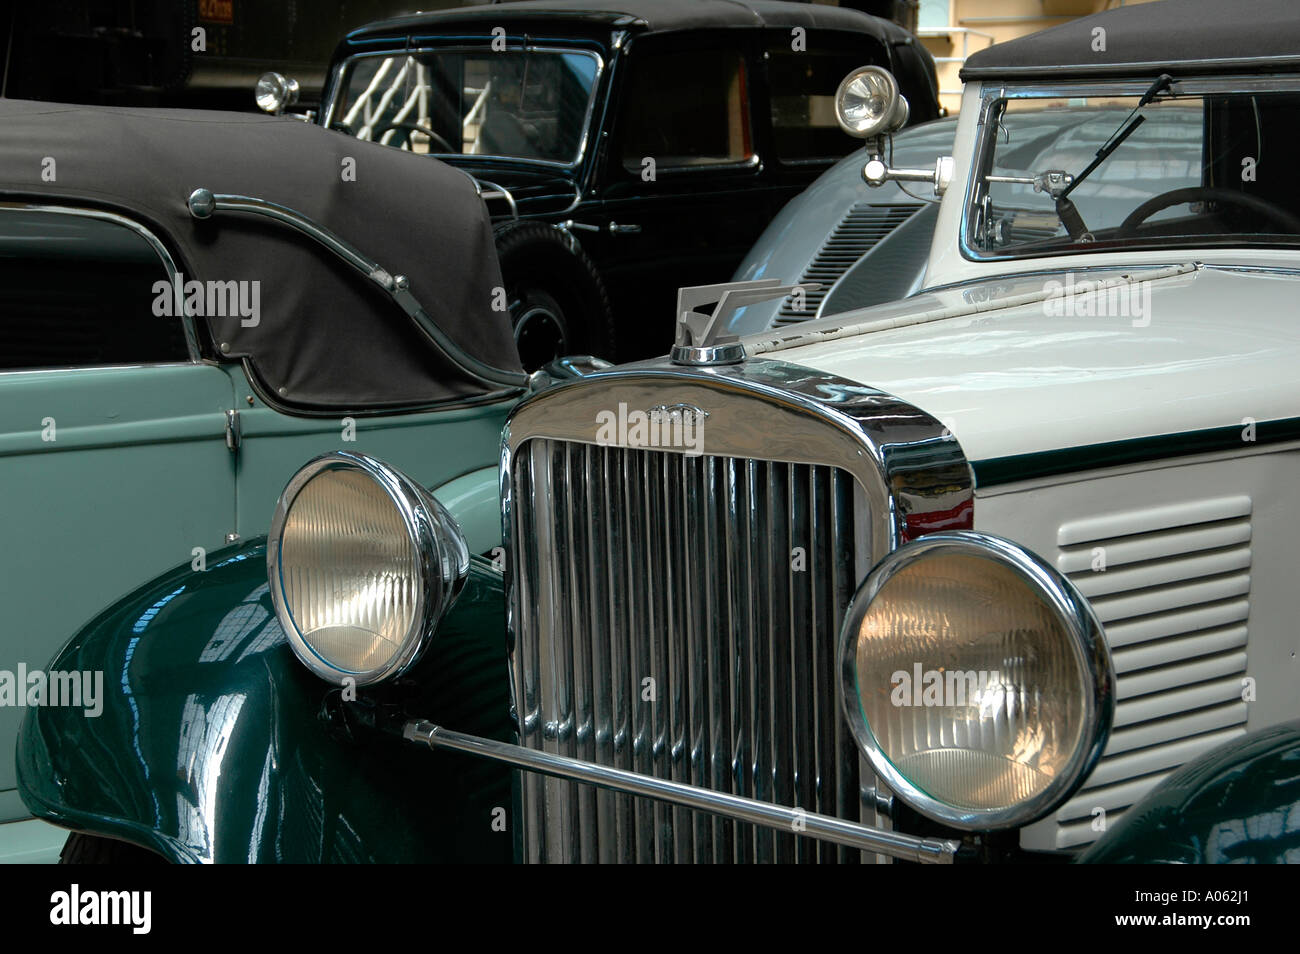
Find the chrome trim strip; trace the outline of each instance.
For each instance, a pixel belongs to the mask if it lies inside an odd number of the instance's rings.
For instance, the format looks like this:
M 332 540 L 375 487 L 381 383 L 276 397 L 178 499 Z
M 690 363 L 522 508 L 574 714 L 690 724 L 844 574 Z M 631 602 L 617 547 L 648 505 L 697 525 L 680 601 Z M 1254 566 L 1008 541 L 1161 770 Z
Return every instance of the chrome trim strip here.
M 654 777 L 448 730 L 426 721 L 410 721 L 404 726 L 403 735 L 409 741 L 426 743 L 430 748 L 455 751 L 501 762 L 550 776 L 723 816 L 781 832 L 798 834 L 861 850 L 877 852 L 915 863 L 951 864 L 960 846 L 956 841 L 917 837 L 880 830 L 839 819 Z
M 485 201 L 498 198 L 503 199 L 508 206 L 513 222 L 520 218 L 516 202 L 511 191 L 498 183 L 484 179 L 478 179 L 470 175 L 477 185 L 479 197 Z M 482 186 L 489 186 L 489 191 L 483 191 Z
M 21 375 L 36 374 L 138 370 L 158 368 L 189 368 L 201 363 L 187 360 L 183 361 L 114 365 L 98 365 L 54 366 L 35 368 L 7 369 L 0 369 L 0 375 Z
M 0 202 L 0 211 L 7 209 L 45 212 L 57 214 L 74 215 L 111 222 L 126 227 L 142 237 L 161 259 L 168 276 L 169 282 L 174 286 L 180 273 L 175 261 L 165 246 L 152 231 L 134 220 L 119 214 L 97 209 L 79 206 L 64 206 L 39 203 L 9 202 Z M 190 364 L 201 362 L 201 354 L 193 316 L 182 300 L 182 322 Z
M 1037 289 L 997 299 L 985 296 L 965 296 L 962 302 L 926 309 L 919 308 L 905 315 L 889 313 L 883 316 L 874 315 L 871 308 L 839 313 L 828 318 L 781 326 L 740 338 L 741 343 L 750 355 L 766 355 L 811 344 L 860 336 L 865 334 L 1039 303 L 1062 295 L 1061 289 L 1053 290 L 1045 280 Z M 1169 266 L 1154 266 L 1139 274 L 1140 269 L 1117 266 L 1096 266 L 1096 270 L 1114 276 L 1082 287 L 1070 296 L 1094 290 L 1101 292 L 1192 273 L 1201 267 L 1197 262 Z M 993 285 L 1004 276 L 984 276 L 974 283 L 986 286 Z M 854 315 L 867 315 L 866 320 L 854 321 Z
M 391 293 L 394 287 L 394 278 L 375 261 L 367 257 L 336 234 L 294 209 L 259 198 L 234 194 L 214 193 L 206 188 L 195 188 L 187 199 L 187 206 L 192 218 L 199 220 L 210 219 L 216 212 L 248 213 L 267 217 L 290 226 L 318 243 Z
M 218 212 L 241 213 L 263 216 L 287 225 L 317 242 L 384 290 L 424 333 L 432 345 L 463 372 L 485 384 L 508 387 L 527 387 L 527 374 L 492 367 L 465 352 L 432 320 L 411 292 L 406 276 L 392 274 L 331 231 L 291 208 L 259 198 L 234 194 L 220 194 L 204 188 L 195 188 L 188 198 L 187 203 L 191 216 L 198 220 L 208 219 Z

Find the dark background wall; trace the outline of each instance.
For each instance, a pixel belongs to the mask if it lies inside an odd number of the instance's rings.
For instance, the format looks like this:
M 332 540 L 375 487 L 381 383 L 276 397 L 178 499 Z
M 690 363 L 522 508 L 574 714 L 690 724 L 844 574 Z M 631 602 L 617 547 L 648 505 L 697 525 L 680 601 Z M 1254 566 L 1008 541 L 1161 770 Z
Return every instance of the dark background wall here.
M 101 104 L 176 105 L 254 109 L 252 89 L 259 74 L 274 69 L 296 77 L 302 85 L 304 102 L 317 98 L 333 48 L 345 33 L 368 22 L 409 12 L 463 5 L 455 0 L 89 0 L 46 0 L 40 3 L 15 4 L 5 26 L 3 94 L 8 97 Z M 196 50 L 195 30 L 201 30 L 203 50 Z

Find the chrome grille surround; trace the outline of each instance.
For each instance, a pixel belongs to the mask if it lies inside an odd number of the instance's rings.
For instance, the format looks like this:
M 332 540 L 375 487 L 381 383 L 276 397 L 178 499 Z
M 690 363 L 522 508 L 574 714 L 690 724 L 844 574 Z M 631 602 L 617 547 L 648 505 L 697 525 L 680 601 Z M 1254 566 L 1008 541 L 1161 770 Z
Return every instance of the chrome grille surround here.
M 721 370 L 650 366 L 603 373 L 544 391 L 519 405 L 504 432 L 502 470 L 512 691 L 521 745 L 530 748 L 883 827 L 888 823 L 862 795 L 873 784 L 843 724 L 835 691 L 834 648 L 846 603 L 866 569 L 899 543 L 930 530 L 971 527 L 973 478 L 958 443 L 931 416 L 881 391 L 781 362 L 753 361 Z M 524 772 L 520 789 L 524 855 L 528 861 L 857 860 L 858 852 L 754 829 L 725 817 L 675 808 Z M 596 414 L 686 405 L 706 413 L 701 457 L 675 449 L 600 445 Z M 807 533 L 807 571 L 796 570 L 789 550 Z

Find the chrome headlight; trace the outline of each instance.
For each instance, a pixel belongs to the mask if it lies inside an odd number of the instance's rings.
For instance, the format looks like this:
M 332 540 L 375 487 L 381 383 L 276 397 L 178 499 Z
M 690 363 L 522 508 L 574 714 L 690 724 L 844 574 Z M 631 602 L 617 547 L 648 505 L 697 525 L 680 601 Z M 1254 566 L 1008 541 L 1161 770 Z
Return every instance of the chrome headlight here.
M 423 487 L 379 461 L 357 453 L 334 452 L 310 461 L 292 478 L 277 503 L 268 538 L 267 555 L 270 590 L 279 620 L 295 653 L 308 668 L 326 680 L 341 684 L 350 677 L 360 687 L 401 673 L 416 660 L 463 585 L 469 562 L 468 548 L 454 519 Z
M 896 131 L 906 123 L 909 113 L 907 101 L 900 93 L 896 80 L 889 71 L 876 66 L 864 66 L 853 71 L 840 83 L 835 96 L 836 117 L 841 127 L 847 134 L 858 138 L 869 139 Z
M 255 99 L 259 108 L 268 113 L 278 115 L 297 102 L 300 94 L 300 85 L 297 80 L 283 75 L 277 72 L 268 72 L 261 75 L 255 85 Z
M 878 776 L 905 802 L 925 816 L 964 830 L 987 830 L 1022 825 L 1043 816 L 1068 798 L 1096 763 L 1108 735 L 1113 711 L 1114 670 L 1101 628 L 1087 602 L 1063 576 L 1029 552 L 1009 541 L 970 531 L 935 533 L 900 547 L 874 567 L 853 598 L 842 632 L 839 652 L 841 700 L 855 738 Z

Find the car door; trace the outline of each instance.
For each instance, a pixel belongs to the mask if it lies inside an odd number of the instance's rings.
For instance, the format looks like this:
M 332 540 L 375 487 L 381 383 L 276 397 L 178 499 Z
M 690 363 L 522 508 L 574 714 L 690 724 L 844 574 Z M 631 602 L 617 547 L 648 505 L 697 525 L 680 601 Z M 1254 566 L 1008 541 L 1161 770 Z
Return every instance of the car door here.
M 154 306 L 162 289 L 168 289 L 175 269 L 161 242 L 143 227 L 119 216 L 95 210 L 30 206 L 0 203 L 0 521 L 6 543 L 0 555 L 0 603 L 6 610 L 0 633 L 0 822 L 26 816 L 15 789 L 14 743 L 34 671 L 41 671 L 71 634 L 112 600 L 156 574 L 221 547 L 234 525 L 234 467 L 225 437 L 225 411 L 232 406 L 231 384 L 220 368 L 200 362 L 189 320 L 157 316 Z M 81 684 L 91 689 L 120 684 L 122 673 L 102 673 Z
M 726 281 L 773 213 L 763 194 L 763 164 L 755 129 L 753 88 L 756 74 L 747 30 L 644 37 L 632 42 L 619 65 L 611 128 L 601 159 L 600 232 L 582 232 L 578 237 L 601 268 L 616 316 L 620 358 L 662 353 L 672 340 L 674 296 L 678 287 Z
M 513 403 L 509 401 L 443 410 L 380 414 L 364 413 L 308 416 L 285 407 L 269 407 L 258 389 L 252 387 L 243 366 L 227 365 L 235 386 L 239 439 L 237 455 L 238 532 L 245 537 L 266 533 L 276 501 L 291 477 L 310 459 L 330 451 L 345 450 L 369 455 L 397 467 L 433 491 L 454 512 L 473 552 L 489 553 L 502 542 L 497 461 L 505 418 Z

